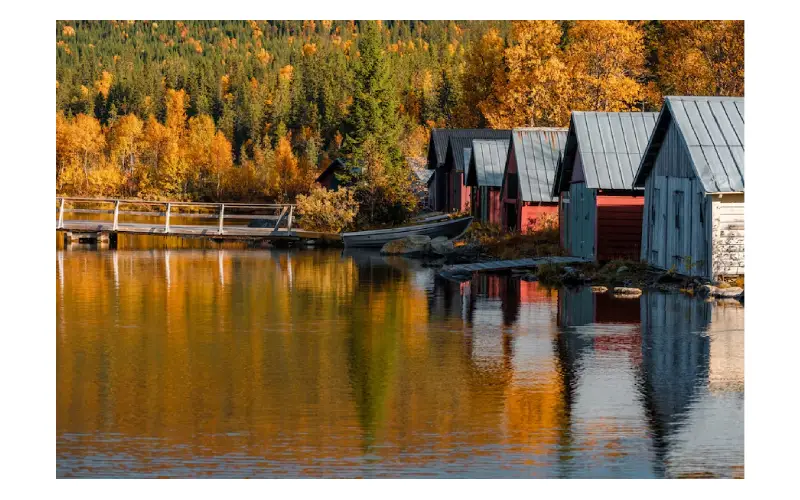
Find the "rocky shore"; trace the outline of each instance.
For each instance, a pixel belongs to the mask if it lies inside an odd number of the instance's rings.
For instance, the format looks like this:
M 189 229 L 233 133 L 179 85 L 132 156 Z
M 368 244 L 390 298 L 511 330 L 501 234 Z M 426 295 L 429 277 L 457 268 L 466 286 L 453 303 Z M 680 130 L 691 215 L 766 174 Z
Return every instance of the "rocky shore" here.
M 726 282 L 686 276 L 648 266 L 639 262 L 629 261 L 611 261 L 601 266 L 595 263 L 585 263 L 565 265 L 557 264 L 546 264 L 533 268 L 515 268 L 507 271 L 525 281 L 538 281 L 548 286 L 591 286 L 594 293 L 610 293 L 619 298 L 638 298 L 645 289 L 669 292 L 679 292 L 711 299 L 734 299 L 744 302 L 744 289 Z M 388 243 L 380 250 L 383 255 L 398 255 L 420 259 L 426 267 L 442 267 L 448 265 L 474 263 L 501 260 L 491 255 L 478 243 L 473 242 L 457 245 L 443 237 L 431 239 L 426 236 L 414 236 Z

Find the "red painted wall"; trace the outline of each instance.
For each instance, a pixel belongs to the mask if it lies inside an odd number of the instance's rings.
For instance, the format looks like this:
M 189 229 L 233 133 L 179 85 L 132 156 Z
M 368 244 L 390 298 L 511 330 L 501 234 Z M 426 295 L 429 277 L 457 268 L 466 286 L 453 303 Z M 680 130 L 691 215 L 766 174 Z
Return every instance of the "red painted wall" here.
M 489 222 L 495 224 L 502 224 L 502 205 L 500 188 L 488 188 L 489 218 Z
M 529 204 L 525 203 L 522 207 L 518 207 L 519 219 L 517 223 L 517 228 L 520 232 L 525 233 L 534 226 L 536 220 L 540 217 L 548 214 L 557 216 L 558 212 L 558 203 L 538 204 Z
M 602 261 L 616 259 L 629 259 L 638 261 L 640 257 L 644 196 L 619 196 L 597 195 L 597 238 L 598 260 Z

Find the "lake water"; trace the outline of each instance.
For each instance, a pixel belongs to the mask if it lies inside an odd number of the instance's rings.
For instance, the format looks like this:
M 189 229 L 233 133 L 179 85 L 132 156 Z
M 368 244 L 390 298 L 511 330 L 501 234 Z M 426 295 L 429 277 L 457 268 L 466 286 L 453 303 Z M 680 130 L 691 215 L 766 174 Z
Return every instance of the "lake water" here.
M 681 295 L 648 293 L 637 299 L 614 299 L 585 290 L 549 290 L 538 284 L 501 276 L 480 276 L 461 284 L 443 280 L 417 262 L 338 250 L 157 249 L 99 250 L 61 247 L 56 250 L 57 337 L 57 477 L 542 477 L 559 478 L 744 477 L 744 308 L 736 303 L 711 303 Z

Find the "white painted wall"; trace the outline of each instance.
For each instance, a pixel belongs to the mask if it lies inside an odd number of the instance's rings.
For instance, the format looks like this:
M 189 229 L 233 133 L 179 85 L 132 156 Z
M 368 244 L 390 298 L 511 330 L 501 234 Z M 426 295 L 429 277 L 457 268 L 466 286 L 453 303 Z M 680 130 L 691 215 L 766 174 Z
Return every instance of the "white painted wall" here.
M 720 195 L 710 195 L 712 200 L 712 232 L 711 241 L 712 273 L 713 277 L 744 274 L 744 242 L 745 238 L 744 223 L 744 193 L 732 193 Z

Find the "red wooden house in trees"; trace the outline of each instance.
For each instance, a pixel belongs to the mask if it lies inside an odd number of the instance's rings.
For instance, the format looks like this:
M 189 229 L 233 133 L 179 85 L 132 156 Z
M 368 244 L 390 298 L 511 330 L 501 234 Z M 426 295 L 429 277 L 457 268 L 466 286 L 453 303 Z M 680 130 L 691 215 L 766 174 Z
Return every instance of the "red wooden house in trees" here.
M 561 244 L 571 255 L 602 261 L 621 258 L 639 260 L 641 243 L 644 190 L 633 188 L 634 178 L 659 113 L 629 112 L 572 112 L 569 131 L 563 156 L 559 164 L 552 194 L 560 200 L 560 218 Z
M 470 203 L 471 213 L 478 220 L 500 225 L 502 217 L 502 207 L 500 194 L 509 145 L 509 140 L 494 140 L 472 139 L 472 151 L 467 171 L 466 184 L 471 188 Z
M 557 198 L 551 194 L 559 157 L 566 143 L 567 129 L 553 128 L 518 128 L 513 130 L 501 191 L 502 203 L 502 225 L 509 230 L 523 232 L 535 228 L 544 215 L 556 216 L 558 212 Z

